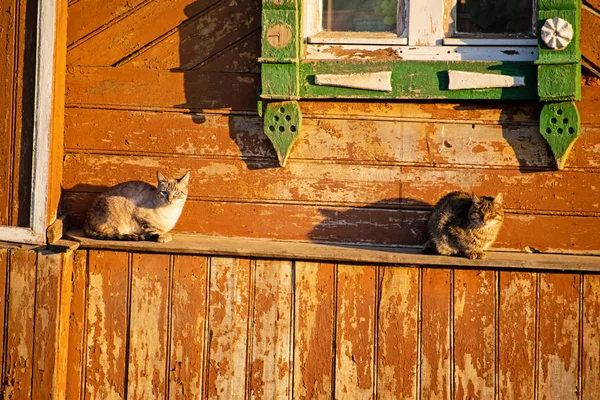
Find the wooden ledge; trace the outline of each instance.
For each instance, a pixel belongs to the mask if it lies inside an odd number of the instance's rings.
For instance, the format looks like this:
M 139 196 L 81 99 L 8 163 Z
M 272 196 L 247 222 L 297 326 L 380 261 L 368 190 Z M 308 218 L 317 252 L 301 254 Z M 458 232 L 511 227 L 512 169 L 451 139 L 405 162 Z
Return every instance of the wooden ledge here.
M 68 239 L 79 242 L 81 248 L 88 249 L 118 250 L 166 253 L 232 256 L 325 261 L 356 263 L 386 264 L 480 268 L 527 269 L 541 269 L 567 271 L 577 271 L 600 272 L 600 256 L 565 255 L 506 252 L 487 252 L 487 258 L 483 260 L 470 260 L 463 257 L 424 255 L 417 249 L 367 246 L 326 244 L 269 240 L 265 239 L 227 238 L 202 235 L 177 233 L 173 234 L 173 241 L 166 243 L 94 240 L 85 237 L 81 231 L 71 231 L 66 234 Z

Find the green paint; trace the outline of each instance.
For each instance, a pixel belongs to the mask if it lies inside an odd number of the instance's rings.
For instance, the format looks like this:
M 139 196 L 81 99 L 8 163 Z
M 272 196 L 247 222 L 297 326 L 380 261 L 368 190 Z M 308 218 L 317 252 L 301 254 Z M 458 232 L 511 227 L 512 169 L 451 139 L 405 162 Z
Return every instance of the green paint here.
M 263 63 L 261 67 L 262 71 L 262 92 L 263 98 L 280 99 L 284 100 L 297 98 L 299 94 L 298 81 L 298 64 L 271 64 Z
M 580 27 L 580 12 L 573 10 L 566 11 L 558 10 L 552 10 L 550 11 L 540 11 L 538 14 L 538 59 L 535 64 L 559 64 L 578 63 L 581 59 L 581 55 L 579 47 Z M 558 17 L 564 19 L 572 25 L 574 34 L 572 41 L 564 48 L 559 50 L 549 49 L 541 39 L 541 28 L 546 20 L 554 17 Z
M 383 62 L 373 61 L 366 62 L 358 61 L 320 61 L 318 62 L 301 62 L 300 67 L 300 75 L 301 79 L 300 96 L 304 98 L 349 98 L 382 99 L 537 99 L 536 86 L 536 68 L 532 63 L 522 62 L 463 62 L 429 61 L 387 61 Z M 392 71 L 392 92 L 385 92 L 329 86 L 314 85 L 314 75 L 319 74 L 336 74 L 387 71 Z M 516 76 L 525 76 L 526 87 L 459 90 L 448 90 L 448 73 L 450 69 L 455 70 Z
M 262 10 L 297 10 L 297 0 L 262 0 Z
M 299 36 L 297 22 L 297 12 L 286 10 L 263 10 L 262 15 L 262 58 L 274 59 L 283 61 L 298 60 L 299 42 Z M 273 46 L 269 43 L 268 37 L 271 26 L 280 25 L 287 27 L 291 33 L 291 39 L 285 47 L 278 48 Z
M 572 10 L 580 8 L 581 2 L 580 0 L 537 0 L 537 6 L 538 10 Z
M 558 169 L 563 169 L 568 155 L 572 147 L 580 133 L 580 117 L 576 105 L 572 102 L 561 102 L 559 103 L 553 103 L 545 104 L 541 111 L 540 120 L 540 132 L 549 144 L 551 150 L 555 157 Z
M 538 66 L 538 95 L 541 101 L 579 100 L 581 97 L 581 86 L 580 82 L 581 74 L 581 68 L 579 64 L 562 64 L 558 65 L 542 65 Z
M 281 166 L 285 166 L 288 157 L 294 144 L 299 136 L 302 122 L 302 115 L 297 101 L 288 101 L 286 102 L 276 102 L 267 104 L 264 116 L 264 132 L 272 143 L 276 151 Z

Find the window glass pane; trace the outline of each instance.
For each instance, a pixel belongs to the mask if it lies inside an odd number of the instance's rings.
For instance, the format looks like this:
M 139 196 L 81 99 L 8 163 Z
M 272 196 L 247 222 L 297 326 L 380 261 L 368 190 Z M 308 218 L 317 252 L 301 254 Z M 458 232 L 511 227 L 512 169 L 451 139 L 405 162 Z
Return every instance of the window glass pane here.
M 532 0 L 458 0 L 457 5 L 456 34 L 522 34 L 530 36 L 533 34 L 533 7 Z
M 396 24 L 398 7 L 398 0 L 323 0 L 323 29 L 327 31 L 371 32 L 397 32 L 397 28 Z

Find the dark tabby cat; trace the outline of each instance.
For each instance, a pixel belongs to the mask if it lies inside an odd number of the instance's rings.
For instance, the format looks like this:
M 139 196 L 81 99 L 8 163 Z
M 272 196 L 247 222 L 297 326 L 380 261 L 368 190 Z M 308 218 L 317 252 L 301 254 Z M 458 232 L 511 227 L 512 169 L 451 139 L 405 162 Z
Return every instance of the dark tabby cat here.
M 161 173 L 157 171 L 158 187 L 139 181 L 130 181 L 113 186 L 100 195 L 93 201 L 84 224 L 84 232 L 87 237 L 98 239 L 136 240 L 153 240 L 163 243 L 168 242 L 173 238 L 167 232 L 173 228 L 181 214 L 187 196 L 190 173 L 188 172 L 182 177 L 178 179 L 166 179 Z
M 473 194 L 458 191 L 447 194 L 435 206 L 428 222 L 428 227 L 429 240 L 424 244 L 423 253 L 447 255 L 464 255 L 470 259 L 480 259 L 485 258 L 484 250 L 488 249 L 496 239 L 504 217 L 504 210 L 502 206 L 502 194 L 498 194 L 495 198 L 487 197 L 480 198 Z

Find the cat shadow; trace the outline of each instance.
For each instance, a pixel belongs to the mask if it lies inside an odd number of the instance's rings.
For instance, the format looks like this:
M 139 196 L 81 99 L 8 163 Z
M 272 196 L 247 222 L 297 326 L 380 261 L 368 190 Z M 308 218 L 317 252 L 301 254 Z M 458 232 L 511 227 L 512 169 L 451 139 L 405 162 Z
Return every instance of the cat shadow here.
M 81 228 L 87 212 L 94 198 L 106 190 L 110 186 L 102 185 L 78 184 L 67 190 L 63 190 L 63 194 L 61 204 L 61 213 L 65 215 L 69 215 L 69 227 Z
M 514 103 L 479 102 L 475 104 L 454 106 L 454 110 L 476 110 L 481 113 L 492 112 L 500 108 L 500 113 L 498 117 L 498 122 L 502 130 L 502 138 L 512 149 L 518 165 L 519 171 L 523 173 L 531 173 L 555 168 L 554 158 L 546 142 L 539 132 L 539 121 L 540 107 L 538 103 L 520 102 L 517 108 Z M 491 144 L 493 151 L 498 154 L 502 154 L 495 145 Z M 502 163 L 511 162 L 503 159 Z M 510 157 L 505 154 L 501 157 Z
M 433 205 L 411 198 L 388 198 L 363 206 L 341 210 L 337 208 L 322 208 L 318 210 L 325 218 L 310 231 L 309 237 L 312 242 L 348 248 L 349 247 L 379 246 L 383 248 L 406 247 L 421 248 L 426 240 L 426 225 Z

